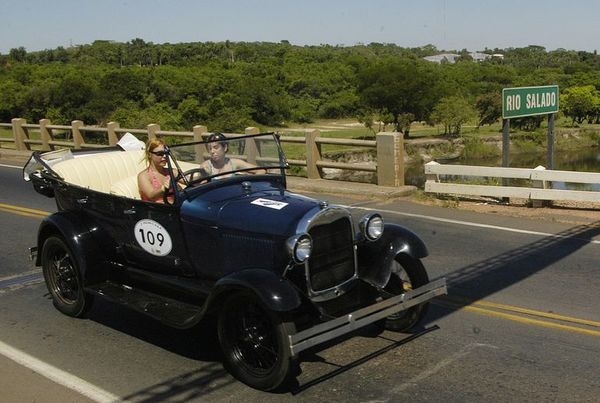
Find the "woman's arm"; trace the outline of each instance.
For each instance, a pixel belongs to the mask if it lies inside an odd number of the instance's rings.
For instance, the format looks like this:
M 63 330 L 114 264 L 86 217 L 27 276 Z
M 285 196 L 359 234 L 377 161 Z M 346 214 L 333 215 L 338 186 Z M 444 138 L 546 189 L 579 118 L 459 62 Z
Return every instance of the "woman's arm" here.
M 262 174 L 266 173 L 266 169 L 260 168 L 255 165 L 251 164 L 246 161 L 240 159 L 236 159 L 232 159 L 232 161 L 234 160 L 236 169 L 254 168 L 258 168 L 256 170 L 252 171 L 246 171 L 247 173 L 254 174 Z

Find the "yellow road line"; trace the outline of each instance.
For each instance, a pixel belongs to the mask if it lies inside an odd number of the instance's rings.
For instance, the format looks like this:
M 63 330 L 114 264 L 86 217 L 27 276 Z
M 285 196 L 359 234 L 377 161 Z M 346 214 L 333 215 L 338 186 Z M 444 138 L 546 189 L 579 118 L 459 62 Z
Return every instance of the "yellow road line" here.
M 49 212 L 41 210 L 24 207 L 0 203 L 0 211 L 3 211 L 31 217 L 44 217 L 50 214 Z
M 546 312 L 517 307 L 515 306 L 501 304 L 485 301 L 477 301 L 475 305 L 487 306 L 489 307 L 501 309 L 514 312 L 523 313 L 536 316 L 580 324 L 592 326 L 600 328 L 600 322 L 567 316 Z
M 510 305 L 491 302 L 483 300 L 472 300 L 459 296 L 445 296 L 443 299 L 456 304 L 494 308 L 512 312 L 547 318 L 567 322 L 575 323 L 600 328 L 600 322 L 573 317 L 536 310 Z
M 486 309 L 473 306 L 467 306 L 463 309 L 480 313 L 487 315 L 499 317 L 523 323 L 538 325 L 544 327 L 555 328 L 568 331 L 596 336 L 600 336 L 600 330 L 587 329 L 573 326 L 565 325 L 557 323 L 536 319 L 529 318 L 520 316 Z
M 0 211 L 6 212 L 8 213 L 15 214 L 28 217 L 41 218 L 47 216 L 45 215 L 35 214 L 18 211 L 13 210 L 11 209 L 7 209 L 0 207 Z
M 522 323 L 535 325 L 595 336 L 600 336 L 600 330 L 592 329 L 564 324 L 558 323 L 548 320 L 532 318 L 485 308 L 485 306 L 511 311 L 517 313 L 522 313 L 547 318 L 553 320 L 558 320 L 596 327 L 600 327 L 600 322 L 587 320 L 561 315 L 557 315 L 539 311 L 508 305 L 494 303 L 486 301 L 471 301 L 466 304 L 458 300 L 469 301 L 468 299 L 460 297 L 445 297 L 437 300 L 440 304 L 455 306 L 465 310 L 482 314 L 501 318 Z

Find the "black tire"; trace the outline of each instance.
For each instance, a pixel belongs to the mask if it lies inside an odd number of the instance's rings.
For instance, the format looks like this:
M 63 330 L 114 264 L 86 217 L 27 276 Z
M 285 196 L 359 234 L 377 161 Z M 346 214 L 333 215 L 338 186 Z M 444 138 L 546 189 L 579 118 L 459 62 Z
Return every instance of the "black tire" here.
M 390 279 L 384 289 L 387 294 L 398 295 L 427 284 L 429 281 L 426 270 L 420 260 L 412 258 L 406 255 L 402 255 L 396 258 L 396 265 L 395 269 L 392 273 Z M 399 312 L 386 318 L 384 324 L 385 329 L 397 332 L 404 332 L 416 326 L 426 314 L 429 307 L 429 302 L 424 303 Z
M 288 379 L 295 375 L 296 363 L 289 350 L 288 336 L 296 331 L 293 323 L 282 321 L 278 314 L 266 308 L 262 302 L 255 296 L 249 293 L 236 293 L 228 298 L 220 312 L 218 320 L 218 336 L 224 357 L 224 366 L 236 379 L 256 389 L 267 391 L 276 389 L 286 383 Z
M 61 312 L 66 315 L 73 317 L 83 317 L 91 307 L 93 300 L 93 296 L 86 293 L 84 290 L 79 267 L 69 248 L 62 238 L 54 236 L 47 238 L 43 245 L 41 258 L 43 274 L 46 284 L 52 298 L 54 306 Z

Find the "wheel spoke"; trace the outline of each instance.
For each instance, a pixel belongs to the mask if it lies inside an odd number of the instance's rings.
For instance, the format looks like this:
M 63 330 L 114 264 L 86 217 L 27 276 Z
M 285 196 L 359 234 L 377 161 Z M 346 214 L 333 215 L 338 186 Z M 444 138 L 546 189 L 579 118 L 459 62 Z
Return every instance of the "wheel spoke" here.
M 51 266 L 51 280 L 53 288 L 56 289 L 59 298 L 65 303 L 70 304 L 75 302 L 78 294 L 77 292 L 78 286 L 75 272 L 70 260 L 70 257 L 65 253 L 61 251 L 56 251 L 56 252 L 52 259 Z
M 264 312 L 257 305 L 251 305 L 246 307 L 243 311 L 237 313 L 236 325 L 232 328 L 232 334 L 237 341 L 235 346 L 240 356 L 247 365 L 255 371 L 269 371 L 277 361 L 277 352 L 273 345 L 273 339 L 270 333 L 270 327 L 269 322 L 263 319 Z

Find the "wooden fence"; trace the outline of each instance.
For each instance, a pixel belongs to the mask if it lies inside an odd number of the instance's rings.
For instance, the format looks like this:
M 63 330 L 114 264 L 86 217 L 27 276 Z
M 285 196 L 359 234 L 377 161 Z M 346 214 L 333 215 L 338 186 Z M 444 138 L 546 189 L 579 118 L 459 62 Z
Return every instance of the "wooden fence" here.
M 430 193 L 496 197 L 503 198 L 519 198 L 533 200 L 555 200 L 600 202 L 600 191 L 573 190 L 559 189 L 552 188 L 552 182 L 563 182 L 583 184 L 600 184 L 600 173 L 548 170 L 541 166 L 533 169 L 519 168 L 490 167 L 457 165 L 444 165 L 433 162 L 425 164 L 425 172 L 427 179 L 425 185 L 425 191 Z M 489 178 L 518 179 L 523 181 L 529 186 L 512 186 L 471 184 L 444 182 L 451 176 L 466 178 Z
M 404 186 L 404 145 L 403 136 L 398 133 L 385 132 L 377 133 L 375 140 L 367 140 L 345 139 L 322 137 L 319 130 L 308 130 L 303 137 L 280 136 L 281 143 L 299 143 L 305 145 L 305 159 L 288 159 L 289 165 L 305 167 L 308 179 L 319 179 L 323 177 L 323 168 L 332 168 L 344 170 L 375 172 L 378 185 L 395 187 Z M 115 145 L 123 134 L 128 132 L 143 140 L 166 136 L 182 137 L 190 140 L 201 140 L 208 131 L 206 126 L 196 125 L 191 132 L 161 130 L 158 124 L 149 124 L 146 129 L 137 129 L 121 128 L 117 122 L 109 122 L 106 127 L 86 126 L 79 120 L 72 121 L 70 125 L 52 125 L 49 119 L 41 119 L 38 124 L 29 124 L 22 118 L 14 118 L 11 123 L 0 123 L 0 127 L 12 129 L 13 138 L 0 137 L 0 143 L 13 143 L 16 150 L 32 150 L 33 145 L 35 149 L 46 150 L 53 150 L 57 148 L 97 148 Z M 376 164 L 358 163 L 347 163 L 328 161 L 321 152 L 323 144 L 372 148 L 376 150 Z M 91 138 L 90 133 L 102 136 L 102 143 L 86 141 L 86 135 Z M 259 133 L 258 128 L 246 128 L 245 134 Z M 58 136 L 66 132 L 67 136 Z

